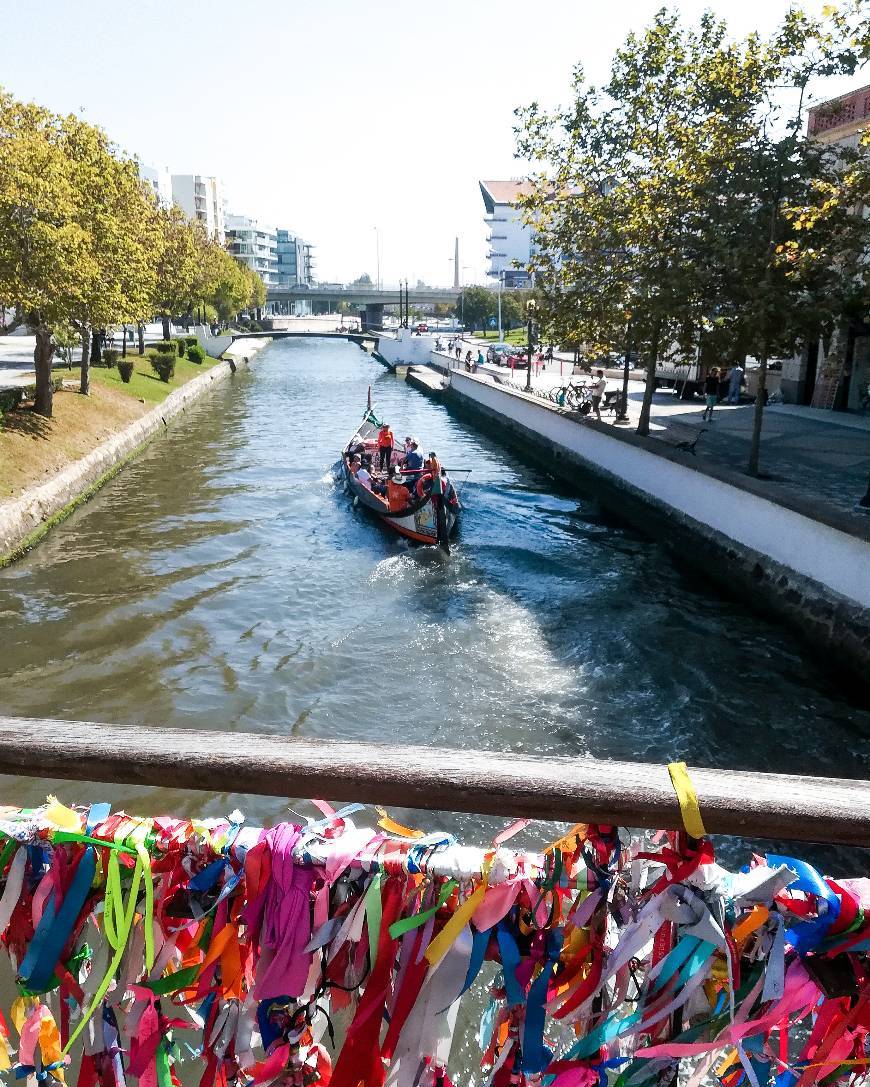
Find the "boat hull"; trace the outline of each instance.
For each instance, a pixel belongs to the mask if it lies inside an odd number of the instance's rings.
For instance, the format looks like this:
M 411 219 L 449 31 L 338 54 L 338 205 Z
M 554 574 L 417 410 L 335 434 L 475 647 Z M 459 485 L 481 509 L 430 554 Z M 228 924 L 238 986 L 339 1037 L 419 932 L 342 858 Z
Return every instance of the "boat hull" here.
M 443 542 L 439 539 L 436 505 L 431 496 L 415 502 L 406 509 L 396 512 L 390 511 L 387 504 L 361 484 L 350 471 L 347 457 L 342 457 L 343 474 L 349 493 L 364 507 L 390 529 L 407 538 L 423 544 L 436 546 Z M 460 508 L 458 502 L 455 506 L 451 504 L 444 506 L 446 538 L 453 533 L 458 522 Z

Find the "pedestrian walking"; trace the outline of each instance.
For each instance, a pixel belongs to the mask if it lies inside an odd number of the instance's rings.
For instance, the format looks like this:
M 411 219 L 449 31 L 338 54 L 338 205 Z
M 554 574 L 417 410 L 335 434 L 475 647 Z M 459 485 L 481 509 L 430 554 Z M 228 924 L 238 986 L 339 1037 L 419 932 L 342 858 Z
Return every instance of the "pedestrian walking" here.
M 596 380 L 592 387 L 592 407 L 598 421 L 601 422 L 600 406 L 606 390 L 607 384 L 607 380 L 602 369 L 596 370 Z
M 719 396 L 719 373 L 717 368 L 713 368 L 707 373 L 704 384 L 705 408 L 701 418 L 705 421 L 712 420 L 714 408 L 718 402 Z
M 743 381 L 744 373 L 743 367 L 739 361 L 732 367 L 729 376 L 729 386 L 727 399 L 727 403 L 739 404 L 740 390 Z

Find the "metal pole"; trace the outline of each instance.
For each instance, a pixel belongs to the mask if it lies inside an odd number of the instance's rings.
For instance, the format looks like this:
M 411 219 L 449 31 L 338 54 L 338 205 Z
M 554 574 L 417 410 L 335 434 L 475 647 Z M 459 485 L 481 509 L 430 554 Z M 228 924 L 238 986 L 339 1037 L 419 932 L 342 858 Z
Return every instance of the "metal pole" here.
M 529 315 L 527 327 L 527 347 L 528 351 L 527 360 L 527 366 L 526 391 L 531 391 L 532 385 L 532 353 L 533 323 L 532 316 Z
M 374 229 L 376 237 L 376 287 L 379 292 L 381 288 L 380 269 L 380 255 L 379 232 L 376 225 Z
M 630 364 L 630 358 L 632 343 L 632 320 L 630 317 L 627 328 L 627 337 L 624 364 L 623 384 L 620 411 L 615 420 L 616 423 L 628 423 L 629 419 L 627 410 L 628 396 L 628 387 Z
M 498 287 L 498 337 L 500 343 L 503 339 L 502 318 L 502 292 L 504 272 L 503 270 L 499 272 Z

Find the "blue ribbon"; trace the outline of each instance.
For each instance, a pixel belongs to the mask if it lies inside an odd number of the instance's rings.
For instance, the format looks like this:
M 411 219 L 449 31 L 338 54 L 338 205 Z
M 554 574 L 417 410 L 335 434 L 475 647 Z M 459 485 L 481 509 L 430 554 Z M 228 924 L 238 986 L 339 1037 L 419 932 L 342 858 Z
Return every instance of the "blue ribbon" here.
M 528 1075 L 542 1073 L 551 1062 L 552 1053 L 543 1043 L 546 1014 L 545 1003 L 550 980 L 561 952 L 564 939 L 564 931 L 557 928 L 549 932 L 547 938 L 547 959 L 543 968 L 530 988 L 526 1008 L 522 1050 L 522 1072 Z
M 56 966 L 92 886 L 96 867 L 96 854 L 93 847 L 86 846 L 60 908 L 56 909 L 54 892 L 49 895 L 39 923 L 18 972 L 19 979 L 29 989 L 36 992 L 44 992 L 51 983 Z
M 504 922 L 500 922 L 497 929 L 497 937 L 503 969 L 507 1002 L 508 1006 L 520 1005 L 525 1003 L 525 994 L 516 977 L 516 969 L 520 965 L 521 959 L 517 943 L 513 935 L 507 928 Z
M 798 878 L 788 885 L 788 889 L 796 889 L 816 896 L 827 904 L 827 911 L 814 919 L 796 922 L 785 934 L 789 942 L 802 957 L 817 947 L 825 938 L 829 930 L 838 920 L 840 912 L 840 903 L 838 897 L 822 878 L 816 869 L 807 863 L 790 857 L 775 855 L 767 855 L 767 864 L 773 868 L 783 864 L 797 872 Z

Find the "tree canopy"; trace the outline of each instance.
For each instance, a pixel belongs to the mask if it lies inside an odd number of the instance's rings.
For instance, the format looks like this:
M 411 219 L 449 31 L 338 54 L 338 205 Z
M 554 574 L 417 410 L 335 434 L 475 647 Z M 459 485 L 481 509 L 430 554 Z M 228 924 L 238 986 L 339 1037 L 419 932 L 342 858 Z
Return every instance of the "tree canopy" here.
M 537 239 L 532 261 L 548 326 L 559 339 L 584 342 L 591 351 L 622 347 L 629 333 L 647 361 L 647 386 L 638 431 L 647 433 L 657 360 L 665 352 L 693 358 L 703 333 L 706 348 L 721 364 L 754 353 L 763 363 L 773 349 L 784 349 L 812 330 L 829 330 L 847 292 L 864 278 L 858 267 L 867 241 L 865 220 L 850 213 L 860 189 L 855 161 L 861 154 L 823 146 L 807 137 L 802 114 L 808 82 L 820 77 L 854 72 L 866 51 L 866 29 L 856 5 L 841 13 L 830 8 L 819 20 L 793 10 L 773 36 L 731 40 L 725 24 L 708 13 L 694 26 L 684 26 L 678 15 L 662 10 L 641 34 L 631 34 L 614 56 L 609 80 L 601 89 L 589 84 L 581 67 L 575 71 L 571 104 L 548 114 L 537 103 L 518 111 L 517 151 L 537 164 L 531 193 L 520 202 Z
M 120 323 L 141 323 L 158 313 L 163 316 L 167 335 L 170 316 L 189 313 L 197 302 L 223 309 L 224 319 L 250 306 L 262 305 L 266 295 L 262 279 L 207 236 L 200 223 L 188 220 L 177 206 L 167 209 L 156 205 L 152 191 L 140 180 L 137 163 L 114 146 L 105 132 L 73 115 L 59 116 L 35 104 L 20 102 L 0 87 L 0 299 L 19 306 L 35 333 L 36 412 L 50 417 L 52 410 L 51 360 L 57 338 L 66 343 L 73 328 L 85 344 L 91 331 Z M 87 351 L 82 364 L 82 392 L 88 392 Z

